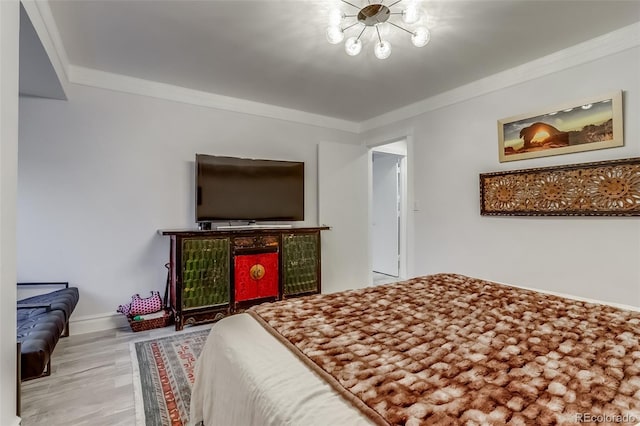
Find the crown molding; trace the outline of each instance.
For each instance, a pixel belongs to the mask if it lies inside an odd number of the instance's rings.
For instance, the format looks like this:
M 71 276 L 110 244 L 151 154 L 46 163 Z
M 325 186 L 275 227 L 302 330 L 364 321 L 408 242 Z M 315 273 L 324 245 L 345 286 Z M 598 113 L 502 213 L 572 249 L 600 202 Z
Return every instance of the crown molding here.
M 65 96 L 68 98 L 68 87 L 70 82 L 68 76 L 69 61 L 56 24 L 51 11 L 48 1 L 38 0 L 20 0 L 47 54 L 60 83 Z
M 288 108 L 241 99 L 182 87 L 93 69 L 74 65 L 70 65 L 68 69 L 69 81 L 72 83 L 116 91 L 146 96 L 200 106 L 288 121 L 303 124 L 339 130 L 359 134 L 359 124 L 354 122 Z
M 335 129 L 357 134 L 372 130 L 454 104 L 608 56 L 640 45 L 640 22 L 631 25 L 521 65 L 459 87 L 361 122 L 355 122 L 273 105 L 256 102 L 113 73 L 106 72 L 70 64 L 49 5 L 49 0 L 21 0 L 37 32 L 66 93 L 69 83 L 78 84 L 212 108 L 248 114 L 326 128 Z
M 360 131 L 364 132 L 372 130 L 454 104 L 541 77 L 633 48 L 640 45 L 640 22 L 631 25 L 601 36 L 521 65 L 417 102 L 367 120 L 360 123 Z
M 70 83 L 78 84 L 179 102 L 195 105 L 277 119 L 298 123 L 339 130 L 357 134 L 361 131 L 359 123 L 283 107 L 215 94 L 152 81 L 97 70 L 74 65 L 70 63 L 54 18 L 49 5 L 49 0 L 22 0 L 23 5 L 51 61 L 65 93 Z

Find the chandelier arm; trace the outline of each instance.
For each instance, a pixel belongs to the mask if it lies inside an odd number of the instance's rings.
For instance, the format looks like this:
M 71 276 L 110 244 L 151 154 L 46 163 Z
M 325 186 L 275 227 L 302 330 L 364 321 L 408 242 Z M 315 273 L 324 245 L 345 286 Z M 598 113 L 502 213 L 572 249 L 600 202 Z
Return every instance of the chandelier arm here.
M 358 34 L 357 40 L 359 40 L 362 35 L 367 28 L 367 26 L 364 26 L 364 27 L 359 35 Z
M 415 33 L 402 27 L 392 22 L 388 21 L 386 22 L 393 26 L 398 28 L 408 33 L 413 35 Z
M 401 2 L 403 0 L 398 0 L 393 3 L 387 6 L 389 8 L 390 8 Z
M 375 26 L 378 37 L 380 43 L 382 43 L 382 41 L 379 30 L 378 26 L 377 25 Z
M 342 29 L 343 32 L 359 24 L 359 22 L 356 22 Z
M 341 0 L 342 2 L 351 6 L 359 10 L 360 8 L 360 7 L 353 4 L 345 0 Z

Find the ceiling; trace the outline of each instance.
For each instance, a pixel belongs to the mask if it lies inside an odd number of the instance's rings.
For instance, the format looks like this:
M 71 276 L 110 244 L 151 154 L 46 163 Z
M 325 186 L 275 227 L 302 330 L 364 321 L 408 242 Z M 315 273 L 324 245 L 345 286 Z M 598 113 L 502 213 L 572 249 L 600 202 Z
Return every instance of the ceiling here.
M 28 16 L 23 7 L 20 7 L 19 60 L 20 71 L 19 74 L 19 92 L 21 96 L 32 96 L 63 100 L 67 99 L 56 73 L 40 40 Z
M 346 56 L 342 45 L 330 45 L 324 37 L 330 10 L 341 3 L 337 0 L 321 1 L 246 0 L 216 1 L 171 0 L 167 1 L 73 0 L 53 0 L 49 5 L 70 64 L 79 66 L 347 120 L 360 122 L 607 33 L 640 21 L 640 0 L 524 0 L 422 1 L 426 22 L 432 33 L 431 42 L 424 48 L 413 47 L 406 32 L 390 29 L 387 37 L 394 48 L 387 60 L 374 58 L 372 41 L 365 37 L 362 53 L 355 57 Z M 343 10 L 353 13 L 354 9 L 342 4 Z M 391 10 L 399 11 L 403 1 Z M 359 5 L 367 1 L 351 0 Z

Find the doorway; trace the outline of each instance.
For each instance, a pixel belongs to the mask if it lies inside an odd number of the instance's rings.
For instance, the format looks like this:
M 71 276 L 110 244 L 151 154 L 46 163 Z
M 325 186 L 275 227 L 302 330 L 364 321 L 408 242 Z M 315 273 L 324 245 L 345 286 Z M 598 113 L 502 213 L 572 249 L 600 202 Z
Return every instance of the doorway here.
M 406 166 L 407 146 L 405 139 L 375 147 L 371 149 L 372 166 L 371 171 L 372 194 L 371 203 L 371 229 L 373 284 L 377 285 L 390 282 L 398 281 L 405 272 L 403 255 L 405 255 L 403 248 L 405 239 L 403 232 L 406 228 L 405 224 L 406 212 Z

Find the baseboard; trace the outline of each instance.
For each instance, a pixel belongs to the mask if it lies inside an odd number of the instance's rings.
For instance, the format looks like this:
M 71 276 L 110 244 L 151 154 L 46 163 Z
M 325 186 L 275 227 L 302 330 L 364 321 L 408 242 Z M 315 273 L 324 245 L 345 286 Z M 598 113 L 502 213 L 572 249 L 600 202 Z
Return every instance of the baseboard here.
M 117 313 L 104 313 L 102 314 L 79 316 L 72 316 L 70 323 L 70 334 L 74 335 L 90 333 L 100 331 L 115 329 L 129 325 L 124 315 Z
M 19 426 L 21 423 L 21 419 L 20 417 L 16 417 L 7 425 L 10 426 Z

